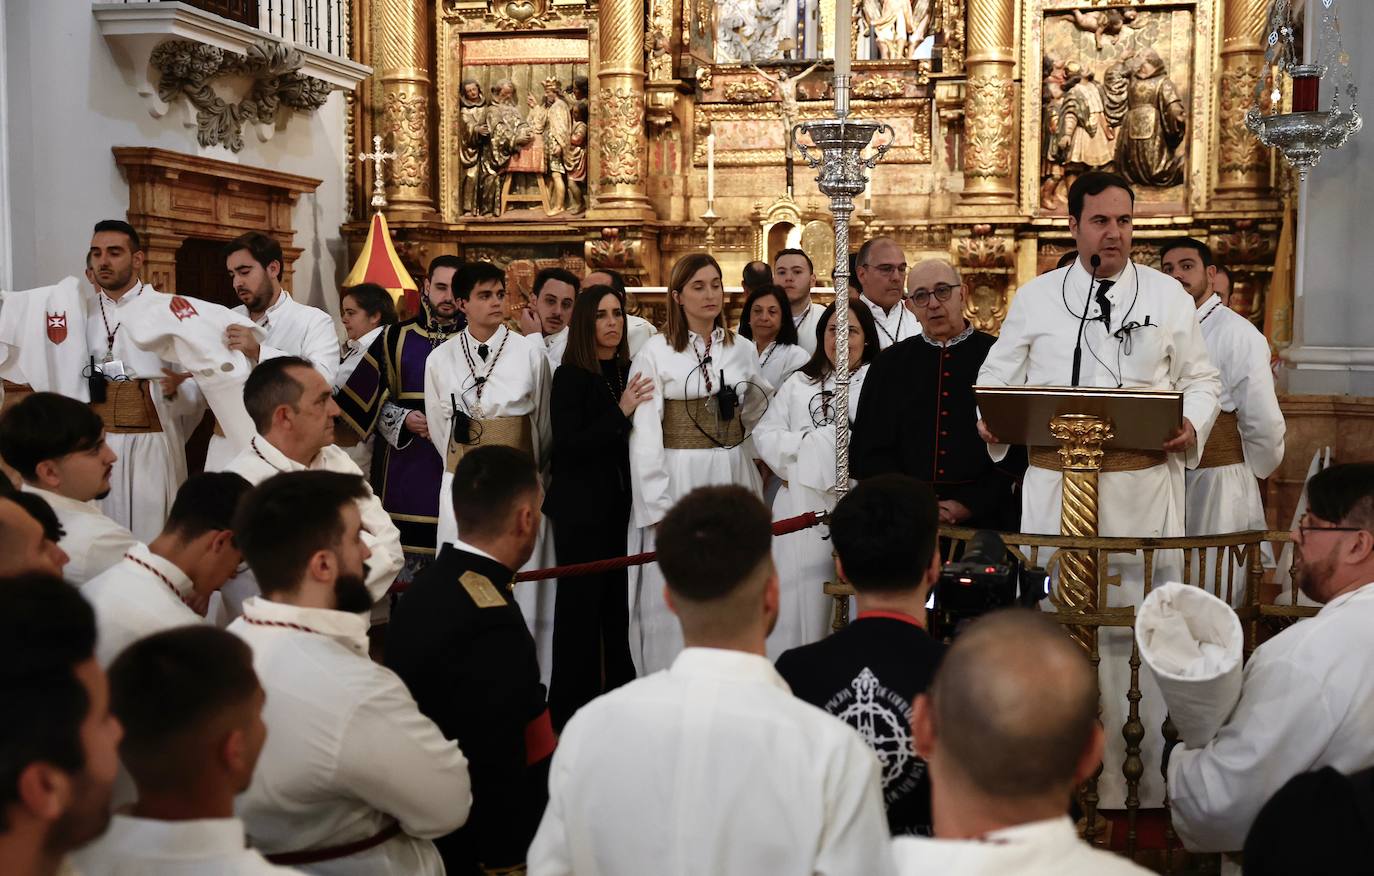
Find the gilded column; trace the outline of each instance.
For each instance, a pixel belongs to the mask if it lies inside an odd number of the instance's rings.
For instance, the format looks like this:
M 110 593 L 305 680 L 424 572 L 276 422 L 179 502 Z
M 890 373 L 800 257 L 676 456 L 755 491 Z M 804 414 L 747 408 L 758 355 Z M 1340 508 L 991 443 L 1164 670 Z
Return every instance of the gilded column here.
M 434 152 L 431 135 L 431 83 L 429 67 L 430 32 L 429 3 L 424 0 L 378 0 L 370 8 L 373 25 L 373 63 L 380 85 L 376 124 L 385 141 L 384 145 L 397 154 L 397 158 L 388 168 L 386 187 L 390 213 L 395 217 L 432 215 L 436 212 L 433 191 Z
M 1218 83 L 1218 168 L 1215 194 L 1219 198 L 1254 198 L 1269 195 L 1269 152 L 1245 126 L 1245 112 L 1253 104 L 1256 87 L 1264 73 L 1264 40 L 1269 0 L 1223 0 L 1223 30 Z
M 640 0 L 602 0 L 598 12 L 598 34 L 599 54 L 598 87 L 593 105 L 594 117 L 600 121 L 593 139 L 599 143 L 599 191 L 592 206 L 591 216 L 601 219 L 654 219 L 654 213 L 646 193 L 645 162 L 646 154 L 644 40 L 646 29 L 644 3 Z
M 1018 4 L 1000 0 L 969 0 L 967 36 L 964 157 L 964 187 L 962 198 L 963 204 L 1016 206 L 1017 198 L 1018 169 L 1016 84 L 1013 79 L 1015 60 L 1015 15 Z
M 1098 536 L 1099 516 L 1098 476 L 1104 454 L 1103 445 L 1114 436 L 1110 422 L 1089 415 L 1066 414 L 1050 420 L 1050 434 L 1060 442 L 1062 473 L 1061 535 L 1092 538 Z M 1093 614 L 1098 609 L 1098 580 L 1097 555 L 1088 551 L 1065 551 L 1061 557 L 1058 584 L 1059 608 L 1064 612 Z M 1069 632 L 1088 654 L 1096 654 L 1096 626 L 1069 626 Z

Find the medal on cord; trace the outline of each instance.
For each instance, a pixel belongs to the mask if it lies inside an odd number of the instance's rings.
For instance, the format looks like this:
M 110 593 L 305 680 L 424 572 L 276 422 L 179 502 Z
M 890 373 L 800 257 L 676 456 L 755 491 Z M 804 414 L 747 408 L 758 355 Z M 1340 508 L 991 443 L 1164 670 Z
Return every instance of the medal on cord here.
M 479 374 L 477 368 L 477 364 L 472 353 L 469 342 L 469 335 L 465 330 L 459 337 L 461 347 L 471 374 L 474 376 L 476 400 L 472 408 L 472 417 L 481 420 L 483 416 L 481 401 L 485 386 L 489 376 L 494 370 L 500 358 L 510 334 L 508 328 L 486 368 Z

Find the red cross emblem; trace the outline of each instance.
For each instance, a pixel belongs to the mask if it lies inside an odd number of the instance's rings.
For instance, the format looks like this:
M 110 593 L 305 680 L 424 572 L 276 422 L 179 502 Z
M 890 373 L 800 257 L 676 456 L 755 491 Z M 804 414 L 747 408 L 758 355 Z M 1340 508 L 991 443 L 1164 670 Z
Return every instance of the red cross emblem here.
M 197 316 L 197 312 L 191 302 L 185 298 L 180 296 L 173 296 L 169 304 L 170 311 L 180 322 L 193 317 Z
M 68 331 L 66 312 L 56 313 L 46 313 L 46 317 L 46 329 L 49 340 L 55 345 L 59 345 L 66 339 Z

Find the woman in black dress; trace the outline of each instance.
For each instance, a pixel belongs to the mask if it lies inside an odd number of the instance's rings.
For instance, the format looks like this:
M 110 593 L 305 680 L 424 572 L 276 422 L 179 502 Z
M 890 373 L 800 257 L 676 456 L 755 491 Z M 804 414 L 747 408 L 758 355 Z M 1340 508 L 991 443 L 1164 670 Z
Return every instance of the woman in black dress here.
M 562 565 L 625 556 L 631 499 L 628 442 L 634 410 L 653 395 L 653 382 L 643 375 L 627 383 L 630 367 L 623 296 L 607 285 L 584 288 L 575 301 L 564 358 L 554 375 L 550 399 L 553 440 L 551 484 L 542 509 L 553 525 L 557 562 Z M 549 705 L 554 726 L 559 730 L 577 709 L 594 698 L 636 677 L 628 643 L 627 572 L 623 570 L 558 579 Z

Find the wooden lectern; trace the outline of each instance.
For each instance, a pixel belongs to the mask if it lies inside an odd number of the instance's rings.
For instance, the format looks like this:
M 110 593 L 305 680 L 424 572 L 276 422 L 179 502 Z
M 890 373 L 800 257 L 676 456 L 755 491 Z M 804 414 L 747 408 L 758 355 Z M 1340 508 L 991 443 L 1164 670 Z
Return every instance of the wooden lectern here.
M 1017 386 L 974 386 L 980 413 L 989 431 L 1004 443 L 1024 445 L 1031 449 L 1057 447 L 1062 477 L 1061 536 L 1095 537 L 1099 534 L 1098 479 L 1106 454 L 1114 450 L 1162 454 L 1162 445 L 1176 434 L 1182 424 L 1182 392 L 1158 390 Z M 1060 605 L 1071 612 L 1093 612 L 1098 608 L 1098 567 L 1093 552 L 1064 552 L 1061 557 L 1058 588 Z M 1075 638 L 1091 654 L 1093 628 L 1073 628 Z

